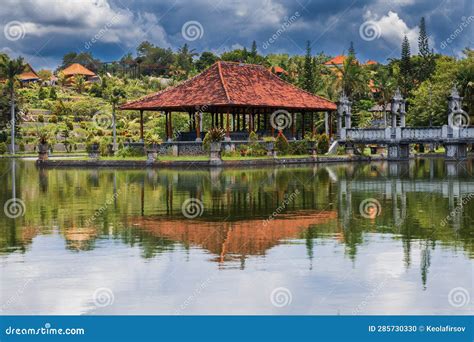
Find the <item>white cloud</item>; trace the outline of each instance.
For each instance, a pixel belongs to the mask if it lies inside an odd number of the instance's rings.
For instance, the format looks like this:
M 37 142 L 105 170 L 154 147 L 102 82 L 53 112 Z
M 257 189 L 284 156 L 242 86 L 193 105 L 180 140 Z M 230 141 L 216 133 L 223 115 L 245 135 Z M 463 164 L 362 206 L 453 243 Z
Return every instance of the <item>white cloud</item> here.
M 419 30 L 418 25 L 410 29 L 403 19 L 399 17 L 398 13 L 391 11 L 386 15 L 379 18 L 370 11 L 367 11 L 364 16 L 364 20 L 374 22 L 378 27 L 382 38 L 389 43 L 395 46 L 400 46 L 404 36 L 406 35 L 409 41 L 411 53 L 416 55 L 418 52 L 418 40 Z

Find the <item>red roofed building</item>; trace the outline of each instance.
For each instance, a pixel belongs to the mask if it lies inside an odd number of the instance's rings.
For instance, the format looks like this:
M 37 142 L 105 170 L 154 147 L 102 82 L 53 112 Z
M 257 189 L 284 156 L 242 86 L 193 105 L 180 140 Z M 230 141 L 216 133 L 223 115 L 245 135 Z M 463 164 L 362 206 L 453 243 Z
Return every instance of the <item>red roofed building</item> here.
M 62 70 L 61 72 L 66 78 L 67 79 L 71 79 L 77 75 L 82 76 L 84 77 L 86 81 L 93 82 L 94 82 L 99 80 L 98 76 L 93 72 L 80 64 L 76 63 L 74 63 Z
M 30 64 L 26 64 L 26 65 L 23 71 L 19 76 L 18 74 L 18 78 L 22 84 L 37 82 L 41 79 L 40 78 L 39 76 L 31 66 Z
M 307 129 L 311 130 L 314 114 L 318 112 L 336 111 L 336 104 L 324 98 L 312 94 L 296 87 L 284 81 L 263 66 L 230 62 L 219 61 L 200 74 L 176 86 L 131 102 L 120 107 L 124 110 L 155 111 L 164 111 L 166 116 L 166 132 L 169 140 L 173 131 L 171 125 L 171 112 L 188 112 L 190 117 L 190 134 L 180 134 L 180 139 L 187 140 L 198 140 L 203 137 L 202 126 L 202 115 L 211 115 L 211 126 L 225 128 L 227 133 L 227 139 L 238 140 L 246 140 L 250 131 L 254 131 L 261 136 L 274 134 L 275 129 L 281 129 L 287 137 L 302 138 Z M 279 126 L 280 120 L 290 122 L 284 126 Z M 299 133 L 295 132 L 298 125 Z M 143 133 L 143 121 L 141 125 Z
M 341 66 L 343 65 L 345 60 L 346 60 L 346 56 L 342 55 L 339 55 L 324 63 L 324 65 L 331 67 L 337 66 Z

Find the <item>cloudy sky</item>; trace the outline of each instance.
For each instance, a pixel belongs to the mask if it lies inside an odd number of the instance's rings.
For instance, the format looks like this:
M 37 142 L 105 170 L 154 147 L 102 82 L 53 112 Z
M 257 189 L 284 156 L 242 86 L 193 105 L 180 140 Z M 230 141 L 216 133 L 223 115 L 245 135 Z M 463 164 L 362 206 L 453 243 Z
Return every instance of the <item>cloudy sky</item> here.
M 402 37 L 406 34 L 412 44 L 412 54 L 417 52 L 416 42 L 420 17 L 425 16 L 432 46 L 437 52 L 460 57 L 462 49 L 473 45 L 474 21 L 473 0 L 296 0 L 61 0 L 1 0 L 2 8 L 0 15 L 0 50 L 13 56 L 22 55 L 36 68 L 55 68 L 65 53 L 72 51 L 89 51 L 104 61 L 115 61 L 128 52 L 135 53 L 136 45 L 145 40 L 163 47 L 170 47 L 174 49 L 187 43 L 198 52 L 209 50 L 219 53 L 243 46 L 250 47 L 253 40 L 257 41 L 259 52 L 263 54 L 275 53 L 303 54 L 306 40 L 311 40 L 313 52 L 322 51 L 333 56 L 345 52 L 352 40 L 360 60 L 373 59 L 383 62 L 390 58 L 399 56 Z

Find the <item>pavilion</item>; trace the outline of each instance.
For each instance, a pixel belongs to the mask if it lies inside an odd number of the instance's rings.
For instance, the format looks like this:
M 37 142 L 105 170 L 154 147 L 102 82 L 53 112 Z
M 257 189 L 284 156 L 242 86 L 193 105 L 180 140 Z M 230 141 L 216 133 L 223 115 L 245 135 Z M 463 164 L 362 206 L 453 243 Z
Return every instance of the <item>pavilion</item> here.
M 121 110 L 138 110 L 140 114 L 141 139 L 143 139 L 143 111 L 161 111 L 165 113 L 166 121 L 166 133 L 167 141 L 171 141 L 173 134 L 172 122 L 171 118 L 173 112 L 183 112 L 189 114 L 189 132 L 180 132 L 176 140 L 183 141 L 201 141 L 204 136 L 202 124 L 202 115 L 211 115 L 211 126 L 225 129 L 227 141 L 240 141 L 247 140 L 250 132 L 255 131 L 260 137 L 274 135 L 276 130 L 281 130 L 289 138 L 299 139 L 304 138 L 305 131 L 313 129 L 314 115 L 325 112 L 326 131 L 330 134 L 329 113 L 336 110 L 336 104 L 326 99 L 300 89 L 281 79 L 263 66 L 231 62 L 218 61 L 206 70 L 194 77 L 183 82 L 178 85 L 127 103 L 121 106 Z M 274 120 L 285 119 L 288 124 L 283 127 L 279 126 L 275 127 Z M 275 115 L 281 115 L 288 117 L 275 119 Z

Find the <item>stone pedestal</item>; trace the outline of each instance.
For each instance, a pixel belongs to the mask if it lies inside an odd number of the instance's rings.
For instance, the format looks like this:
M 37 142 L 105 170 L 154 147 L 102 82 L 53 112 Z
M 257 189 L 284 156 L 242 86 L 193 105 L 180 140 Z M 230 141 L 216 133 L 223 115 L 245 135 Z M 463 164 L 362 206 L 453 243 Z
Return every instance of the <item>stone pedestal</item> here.
M 390 144 L 392 145 L 388 145 L 388 160 L 405 160 L 409 159 L 409 145 L 407 144 Z
M 39 145 L 38 146 L 38 161 L 40 161 L 40 162 L 48 160 L 48 155 L 49 145 L 45 144 L 41 144 Z
M 277 153 L 275 149 L 274 142 L 266 142 L 266 144 L 267 156 L 270 157 L 276 158 L 277 154 Z
M 446 157 L 448 159 L 466 159 L 467 157 L 467 144 L 465 143 L 445 143 Z
M 221 148 L 222 146 L 220 142 L 211 142 L 210 147 L 210 165 L 221 165 L 222 163 L 221 152 Z
M 151 164 L 155 162 L 157 159 L 157 154 L 158 156 L 157 149 L 150 149 L 148 150 L 147 151 L 147 164 Z

